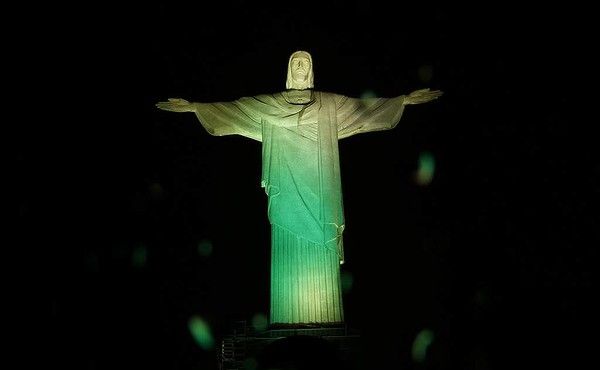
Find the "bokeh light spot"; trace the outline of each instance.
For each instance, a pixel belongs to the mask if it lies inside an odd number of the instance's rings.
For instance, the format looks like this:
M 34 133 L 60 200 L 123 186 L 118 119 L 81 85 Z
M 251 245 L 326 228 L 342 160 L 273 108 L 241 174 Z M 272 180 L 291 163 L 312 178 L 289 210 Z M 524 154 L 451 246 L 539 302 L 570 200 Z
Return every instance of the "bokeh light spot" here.
M 418 69 L 417 73 L 419 78 L 422 82 L 427 83 L 431 81 L 433 77 L 433 67 L 430 65 L 423 65 L 418 68 Z
M 155 182 L 151 184 L 150 184 L 148 188 L 151 197 L 155 199 L 160 199 L 163 197 L 164 191 L 162 185 L 159 183 Z
M 193 337 L 196 342 L 202 349 L 207 350 L 211 350 L 214 346 L 214 339 L 210 327 L 207 322 L 198 315 L 193 315 L 190 319 L 188 323 L 188 327 Z
M 268 325 L 268 321 L 267 317 L 263 314 L 262 313 L 258 313 L 253 316 L 252 320 L 252 324 L 253 328 L 257 331 L 264 331 L 267 329 Z
M 365 90 L 360 96 L 360 98 L 365 99 L 369 98 L 373 98 L 377 97 L 376 93 L 372 90 Z
M 147 261 L 147 250 L 146 246 L 142 245 L 137 245 L 133 250 L 131 255 L 132 263 L 133 267 L 137 268 L 141 268 L 145 266 Z
M 413 361 L 420 363 L 424 362 L 426 358 L 427 350 L 434 338 L 434 335 L 432 331 L 428 329 L 422 329 L 417 335 L 413 343 L 412 350 L 412 355 Z
M 197 250 L 199 255 L 205 257 L 207 257 L 211 255 L 213 248 L 212 242 L 211 241 L 207 239 L 203 239 L 198 243 Z
M 415 178 L 416 183 L 422 186 L 425 186 L 430 184 L 433 178 L 435 170 L 435 160 L 433 156 L 430 152 L 422 152 L 419 158 L 419 164 L 418 169 L 416 173 Z
M 244 370 L 256 370 L 258 366 L 258 363 L 256 359 L 252 357 L 248 357 L 250 358 L 245 359 L 243 365 Z
M 354 280 L 352 273 L 351 273 L 347 271 L 342 271 L 341 274 L 341 279 L 342 291 L 345 293 L 349 292 L 352 288 Z

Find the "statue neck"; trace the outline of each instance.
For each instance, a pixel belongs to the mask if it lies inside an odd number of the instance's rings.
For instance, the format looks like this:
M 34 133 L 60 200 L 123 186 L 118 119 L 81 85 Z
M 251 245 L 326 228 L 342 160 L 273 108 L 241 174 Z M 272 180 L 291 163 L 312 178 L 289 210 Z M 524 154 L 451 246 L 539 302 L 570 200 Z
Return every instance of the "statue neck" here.
M 294 89 L 289 89 L 285 91 L 284 90 L 283 95 L 286 101 L 291 104 L 296 104 L 303 105 L 311 103 L 314 99 L 314 94 L 312 89 L 306 89 L 302 90 Z

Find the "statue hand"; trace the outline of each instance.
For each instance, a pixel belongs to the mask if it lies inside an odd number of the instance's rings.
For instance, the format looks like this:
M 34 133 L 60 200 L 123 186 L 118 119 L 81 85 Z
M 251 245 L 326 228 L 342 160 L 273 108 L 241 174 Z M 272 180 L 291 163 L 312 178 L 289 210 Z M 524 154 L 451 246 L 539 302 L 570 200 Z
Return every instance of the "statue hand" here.
M 416 90 L 405 97 L 404 103 L 405 105 L 412 104 L 419 104 L 428 102 L 436 99 L 443 95 L 443 91 L 435 90 L 431 91 L 427 87 L 427 89 Z
M 167 102 L 160 102 L 156 104 L 156 107 L 163 110 L 175 112 L 194 112 L 193 104 L 184 99 L 174 98 L 169 98 Z

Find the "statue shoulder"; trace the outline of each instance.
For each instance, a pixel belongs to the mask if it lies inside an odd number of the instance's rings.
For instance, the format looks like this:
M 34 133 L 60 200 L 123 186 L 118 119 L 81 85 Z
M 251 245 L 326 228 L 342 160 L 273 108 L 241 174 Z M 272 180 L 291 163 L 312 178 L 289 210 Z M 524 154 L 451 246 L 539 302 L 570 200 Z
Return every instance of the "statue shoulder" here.
M 324 91 L 320 91 L 319 94 L 321 95 L 321 99 L 327 99 L 327 100 L 335 102 L 338 106 L 346 100 L 348 99 L 348 97 L 344 95 L 336 93 Z
M 278 100 L 279 100 L 278 96 L 276 95 L 281 95 L 280 93 L 277 93 L 273 94 L 262 94 L 251 96 L 242 97 L 238 99 L 239 102 L 246 103 L 258 102 L 268 104 L 272 104 Z

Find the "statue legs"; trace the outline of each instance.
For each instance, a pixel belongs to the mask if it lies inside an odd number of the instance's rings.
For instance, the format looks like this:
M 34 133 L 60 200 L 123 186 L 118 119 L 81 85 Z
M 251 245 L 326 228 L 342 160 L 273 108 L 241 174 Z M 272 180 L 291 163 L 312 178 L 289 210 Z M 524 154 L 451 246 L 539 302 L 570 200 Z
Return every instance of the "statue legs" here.
M 270 306 L 270 325 L 292 325 L 296 324 L 318 325 L 327 324 L 343 324 L 343 311 L 340 278 L 339 257 L 337 253 L 322 246 L 309 241 L 278 226 L 272 225 L 271 297 Z

